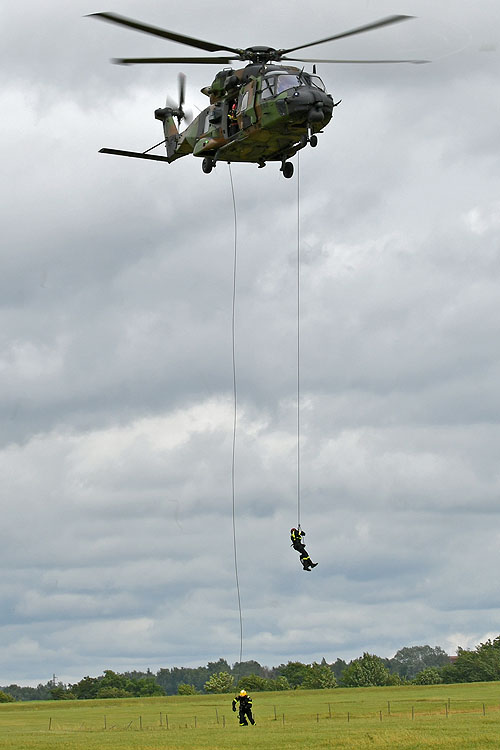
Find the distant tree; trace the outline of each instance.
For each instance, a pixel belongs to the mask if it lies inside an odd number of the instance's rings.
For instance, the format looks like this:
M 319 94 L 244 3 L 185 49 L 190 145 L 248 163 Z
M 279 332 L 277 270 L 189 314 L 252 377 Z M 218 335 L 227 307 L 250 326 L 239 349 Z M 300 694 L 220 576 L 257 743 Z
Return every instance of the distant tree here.
M 138 670 L 127 671 L 121 674 L 129 679 L 133 681 L 137 681 L 146 678 L 151 678 L 155 679 L 155 676 L 148 667 L 146 672 Z
M 136 697 L 165 695 L 165 691 L 150 672 L 136 674 L 146 675 L 135 679 L 130 679 L 130 673 L 120 674 L 110 670 L 106 670 L 101 677 L 91 677 L 87 676 L 71 687 L 71 692 L 79 699 Z
M 245 677 L 250 675 L 254 675 L 266 678 L 270 676 L 271 670 L 265 667 L 262 667 L 257 661 L 249 660 L 250 661 L 239 662 L 235 662 L 230 673 L 235 677 Z
M 468 682 L 500 680 L 500 635 L 492 641 L 489 638 L 485 643 L 481 643 L 472 651 L 458 648 L 457 657 L 456 661 L 452 664 L 445 666 L 441 671 L 444 682 Z
M 100 690 L 107 688 L 113 688 L 132 695 L 134 691 L 134 683 L 126 675 L 117 673 L 112 670 L 105 670 L 102 678 L 100 678 Z
M 155 695 L 165 695 L 164 689 L 156 681 L 154 677 L 142 677 L 137 680 L 132 680 L 129 690 L 138 698 L 140 698 Z
M 250 674 L 243 677 L 238 681 L 237 685 L 237 689 L 244 689 L 248 691 L 264 691 L 268 689 L 268 684 L 270 681 L 263 677 L 254 674 Z
M 293 662 L 289 661 L 286 665 L 280 665 L 278 668 L 280 674 L 286 678 L 291 688 L 296 688 L 301 685 L 307 675 L 310 668 L 309 665 L 299 662 Z
M 6 693 L 2 691 L 0 691 L 0 703 L 5 703 L 14 702 L 15 699 L 9 694 Z
M 337 658 L 335 662 L 331 664 L 331 668 L 335 677 L 337 681 L 340 682 L 342 674 L 348 665 L 343 659 Z
M 212 674 L 203 687 L 207 693 L 230 693 L 234 686 L 234 681 L 232 676 L 227 672 L 221 672 Z
M 51 698 L 54 700 L 73 700 L 76 698 L 75 694 L 66 688 L 63 684 L 59 684 L 50 690 Z
M 158 684 L 163 688 L 166 694 L 171 695 L 176 695 L 180 684 L 191 684 L 196 688 L 198 692 L 202 692 L 204 688 L 205 683 L 210 676 L 209 672 L 207 667 L 187 668 L 174 668 L 170 669 L 162 668 L 157 673 L 155 679 Z
M 385 666 L 383 661 L 380 657 L 365 652 L 363 656 L 351 662 L 342 674 L 342 685 L 345 687 L 358 687 L 381 686 L 386 685 L 389 677 L 389 671 Z
M 454 667 L 454 664 L 450 663 L 447 665 L 442 667 L 439 671 L 443 683 L 452 683 L 459 682 L 462 680 L 457 679 L 457 673 Z
M 389 671 L 388 675 L 386 685 L 391 686 L 398 686 L 408 684 L 408 682 L 406 679 L 402 678 L 396 673 L 390 673 Z M 385 660 L 384 665 L 385 667 Z
M 0 687 L 0 690 L 12 696 L 15 701 L 48 700 L 52 699 L 51 698 L 50 690 L 54 687 L 53 681 L 51 680 L 44 684 L 38 684 L 37 687 L 23 687 L 16 684 L 11 684 L 8 686 Z
M 194 685 L 183 683 L 181 683 L 178 687 L 178 695 L 194 695 L 198 694 L 198 692 L 195 687 Z
M 208 662 L 207 668 L 209 675 L 216 674 L 223 672 L 231 674 L 231 669 L 228 663 L 225 659 L 221 658 L 216 662 Z
M 440 673 L 440 670 L 434 667 L 427 667 L 420 672 L 413 678 L 413 683 L 419 685 L 426 685 L 439 684 L 443 682 L 443 679 Z
M 69 687 L 77 699 L 91 699 L 96 698 L 100 687 L 100 679 L 94 677 L 86 676 L 77 683 Z
M 305 689 L 326 689 L 335 688 L 337 684 L 335 677 L 330 667 L 326 663 L 319 664 L 315 662 L 309 666 L 308 671 L 302 682 L 301 687 Z
M 419 646 L 405 647 L 397 651 L 393 658 L 387 661 L 387 665 L 391 672 L 396 672 L 402 679 L 411 680 L 420 672 L 428 667 L 434 667 L 439 668 L 449 663 L 449 657 L 440 646 L 432 647 L 428 645 Z
M 273 679 L 268 679 L 269 690 L 276 691 L 281 691 L 290 690 L 290 685 L 287 679 L 284 675 L 280 675 Z

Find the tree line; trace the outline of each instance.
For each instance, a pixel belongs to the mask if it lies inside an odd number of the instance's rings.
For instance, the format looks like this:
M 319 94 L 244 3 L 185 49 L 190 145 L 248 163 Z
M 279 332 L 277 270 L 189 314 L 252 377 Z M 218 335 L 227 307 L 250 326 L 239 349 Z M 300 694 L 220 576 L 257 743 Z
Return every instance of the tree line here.
M 421 646 L 403 647 L 389 660 L 367 652 L 348 663 L 341 659 L 329 664 L 325 659 L 309 664 L 293 661 L 270 668 L 253 661 L 237 662 L 232 666 L 223 658 L 196 668 L 182 667 L 162 668 L 155 674 L 149 670 L 118 673 L 108 669 L 99 677 L 86 676 L 74 685 L 55 684 L 51 681 L 36 688 L 11 685 L 0 688 L 0 703 L 15 700 L 62 700 L 100 698 L 138 697 L 158 695 L 191 695 L 203 693 L 226 693 L 236 689 L 244 689 L 253 691 L 301 689 L 322 689 L 340 687 L 359 687 L 416 684 L 433 684 L 500 680 L 500 637 L 479 644 L 473 651 L 459 648 L 453 661 L 441 647 Z

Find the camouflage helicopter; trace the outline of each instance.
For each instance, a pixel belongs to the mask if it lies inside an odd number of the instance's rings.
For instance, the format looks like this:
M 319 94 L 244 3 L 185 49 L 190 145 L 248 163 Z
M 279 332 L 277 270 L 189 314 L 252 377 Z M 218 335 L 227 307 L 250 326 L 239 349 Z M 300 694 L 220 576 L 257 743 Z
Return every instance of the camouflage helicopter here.
M 290 158 L 307 145 L 314 147 L 319 143 L 317 136 L 332 119 L 334 109 L 340 102 L 335 102 L 316 72 L 316 63 L 423 63 L 425 60 L 357 60 L 311 59 L 288 57 L 289 53 L 411 19 L 411 15 L 393 15 L 365 25 L 309 43 L 286 49 L 258 46 L 242 49 L 201 40 L 153 26 L 110 12 L 89 14 L 99 19 L 210 52 L 230 51 L 230 56 L 128 58 L 114 59 L 115 63 L 124 65 L 173 63 L 190 64 L 218 64 L 227 66 L 216 75 L 212 83 L 201 90 L 211 103 L 180 133 L 180 124 L 186 117 L 183 107 L 185 96 L 185 75 L 179 74 L 179 104 L 167 101 L 167 106 L 155 110 L 154 117 L 163 123 L 165 141 L 167 157 L 149 153 L 155 146 L 143 152 L 104 148 L 99 153 L 170 162 L 190 154 L 202 158 L 202 171 L 209 174 L 219 161 L 255 163 L 263 168 L 267 161 L 281 162 L 281 170 L 285 178 L 292 177 L 294 168 Z M 281 61 L 313 63 L 312 73 L 291 65 L 279 65 Z M 232 61 L 248 61 L 246 66 L 236 70 L 231 67 Z

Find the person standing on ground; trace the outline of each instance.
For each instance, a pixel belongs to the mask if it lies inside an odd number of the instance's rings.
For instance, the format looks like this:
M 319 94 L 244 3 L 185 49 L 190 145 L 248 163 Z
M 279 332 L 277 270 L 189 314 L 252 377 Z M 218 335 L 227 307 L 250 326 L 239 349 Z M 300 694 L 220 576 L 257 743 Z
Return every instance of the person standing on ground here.
M 232 702 L 232 709 L 235 713 L 237 701 L 239 704 L 239 720 L 240 726 L 248 726 L 248 720 L 253 726 L 255 723 L 252 713 L 252 700 L 245 690 L 241 690 L 238 696 L 235 697 Z

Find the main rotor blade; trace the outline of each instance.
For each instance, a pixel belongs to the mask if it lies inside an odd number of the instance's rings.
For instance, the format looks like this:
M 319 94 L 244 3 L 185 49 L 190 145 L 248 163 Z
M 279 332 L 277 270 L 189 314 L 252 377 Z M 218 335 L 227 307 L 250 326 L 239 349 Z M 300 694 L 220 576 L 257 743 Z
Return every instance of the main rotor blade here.
M 208 51 L 217 51 L 224 50 L 237 53 L 238 55 L 238 50 L 234 48 L 205 41 L 183 35 L 157 27 L 142 23 L 142 22 L 113 13 L 109 12 L 101 12 L 99 13 L 89 14 L 89 17 L 95 17 L 113 23 L 124 26 L 149 34 Z
M 314 58 L 310 59 L 302 58 L 295 58 L 283 57 L 279 60 L 304 62 L 309 63 L 325 63 L 348 64 L 391 64 L 400 63 L 423 64 L 429 63 L 431 60 L 417 59 L 374 59 L 370 60 L 364 59 L 322 59 Z
M 139 64 L 168 64 L 172 63 L 193 64 L 217 64 L 226 65 L 231 63 L 234 58 L 222 57 L 155 57 L 151 58 L 115 58 L 111 61 L 116 64 L 126 65 Z
M 308 47 L 313 46 L 369 31 L 389 25 L 412 19 L 415 16 L 401 15 L 393 15 L 363 26 L 357 27 L 348 31 L 325 38 L 306 44 L 291 48 L 280 50 L 280 52 L 284 54 Z

